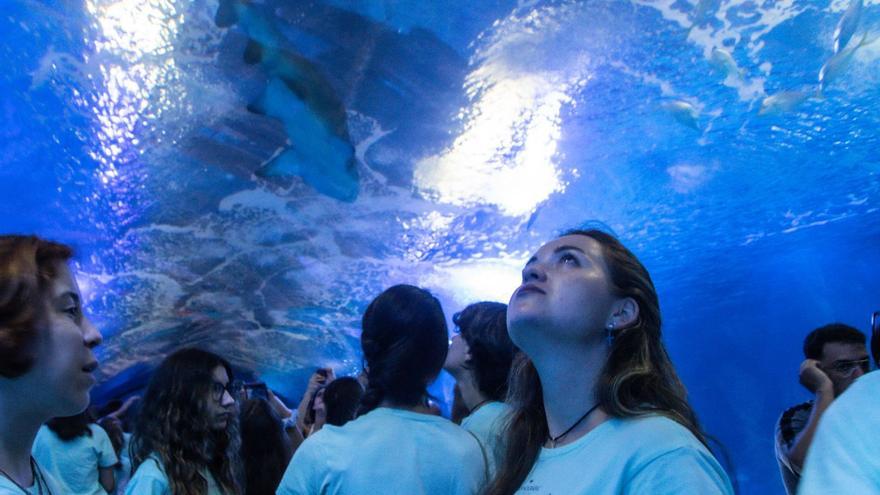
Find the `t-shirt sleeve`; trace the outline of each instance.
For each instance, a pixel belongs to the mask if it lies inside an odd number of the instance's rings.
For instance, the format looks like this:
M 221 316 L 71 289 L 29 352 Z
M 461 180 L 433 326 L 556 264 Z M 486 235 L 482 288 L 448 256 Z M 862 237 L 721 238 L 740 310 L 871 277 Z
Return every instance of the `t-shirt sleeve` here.
M 312 438 L 312 442 L 306 441 L 299 447 L 288 465 L 276 492 L 276 495 L 311 495 L 319 493 L 320 482 L 318 478 L 320 474 L 319 468 L 323 463 L 318 444 Z
M 99 468 L 107 468 L 115 466 L 119 461 L 118 457 L 114 449 L 111 441 L 108 435 L 104 429 L 98 425 L 93 425 L 92 431 L 93 435 L 93 440 L 95 444 L 95 448 L 97 455 Z
M 160 470 L 154 460 L 148 459 L 141 464 L 126 486 L 124 495 L 172 495 L 166 478 Z
M 638 470 L 624 487 L 624 494 L 629 495 L 733 495 L 732 487 L 726 474 L 711 454 L 692 447 L 685 446 L 666 452 L 651 460 Z

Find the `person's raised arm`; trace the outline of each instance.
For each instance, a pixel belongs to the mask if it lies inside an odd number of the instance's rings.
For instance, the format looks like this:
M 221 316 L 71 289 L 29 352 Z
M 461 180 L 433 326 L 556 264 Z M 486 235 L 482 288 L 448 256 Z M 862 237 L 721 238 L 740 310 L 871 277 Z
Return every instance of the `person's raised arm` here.
M 99 481 L 102 487 L 109 493 L 114 493 L 116 481 L 115 482 L 114 467 L 102 467 L 98 468 L 99 472 Z
M 328 368 L 320 368 L 311 375 L 306 390 L 298 407 L 297 420 L 297 426 L 305 437 L 308 425 L 305 423 L 308 416 L 308 407 L 315 393 L 320 387 L 325 386 L 335 379 L 335 375 L 332 369 Z
M 799 375 L 801 384 L 816 396 L 808 421 L 802 431 L 796 436 L 792 445 L 788 450 L 787 455 L 794 468 L 799 472 L 802 468 L 809 448 L 813 439 L 821 417 L 834 400 L 834 392 L 833 383 L 826 373 L 818 367 L 818 361 L 811 359 L 807 359 L 801 364 Z

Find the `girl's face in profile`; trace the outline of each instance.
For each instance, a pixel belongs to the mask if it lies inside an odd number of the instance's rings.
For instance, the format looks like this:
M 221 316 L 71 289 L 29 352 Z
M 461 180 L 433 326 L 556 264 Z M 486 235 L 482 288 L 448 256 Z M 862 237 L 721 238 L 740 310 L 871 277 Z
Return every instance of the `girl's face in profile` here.
M 34 391 L 33 400 L 52 410 L 53 416 L 70 416 L 82 412 L 89 404 L 89 392 L 96 382 L 94 372 L 99 365 L 91 349 L 102 342 L 102 336 L 83 313 L 81 292 L 66 262 L 58 262 L 55 267 L 56 276 L 44 295 L 43 312 L 42 318 L 38 325 L 33 368 L 24 375 Z
M 233 419 L 236 392 L 230 384 L 231 379 L 224 366 L 218 366 L 212 370 L 212 384 L 207 403 L 207 412 L 212 429 L 217 430 L 223 430 L 227 428 L 229 424 Z

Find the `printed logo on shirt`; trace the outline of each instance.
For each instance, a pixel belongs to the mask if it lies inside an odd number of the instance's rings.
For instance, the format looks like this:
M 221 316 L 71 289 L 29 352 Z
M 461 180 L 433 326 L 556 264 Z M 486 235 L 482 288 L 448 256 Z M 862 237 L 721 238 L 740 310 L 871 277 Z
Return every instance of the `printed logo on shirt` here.
M 519 489 L 518 492 L 532 493 L 536 493 L 541 491 L 540 485 L 534 484 L 534 480 L 529 480 L 528 482 L 523 484 Z

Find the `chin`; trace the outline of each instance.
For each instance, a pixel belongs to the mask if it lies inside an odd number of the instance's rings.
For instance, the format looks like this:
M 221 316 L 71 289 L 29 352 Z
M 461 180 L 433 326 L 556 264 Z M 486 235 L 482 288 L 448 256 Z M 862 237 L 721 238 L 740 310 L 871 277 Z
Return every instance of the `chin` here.
M 55 416 L 63 417 L 76 415 L 84 411 L 90 405 L 90 398 L 87 392 L 76 395 L 68 393 L 59 395 L 59 399 L 56 403 L 58 404 L 59 408 Z

